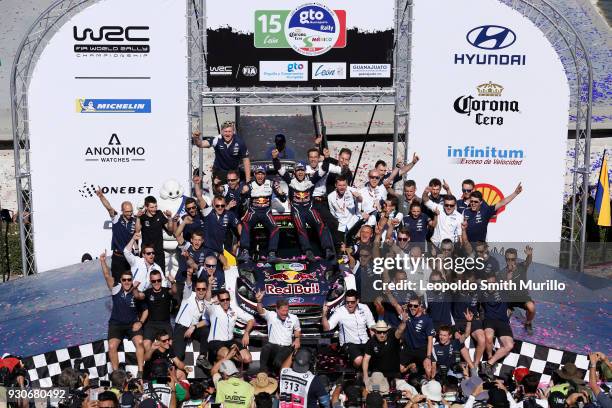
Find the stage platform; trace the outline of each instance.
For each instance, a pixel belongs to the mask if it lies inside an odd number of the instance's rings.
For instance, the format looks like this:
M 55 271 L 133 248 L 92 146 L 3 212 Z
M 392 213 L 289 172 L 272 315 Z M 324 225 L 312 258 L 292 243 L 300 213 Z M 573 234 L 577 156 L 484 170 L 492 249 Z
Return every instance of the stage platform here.
M 62 268 L 3 284 L 0 293 L 0 353 L 11 353 L 24 357 L 30 377 L 35 385 L 50 386 L 52 377 L 57 375 L 77 358 L 82 359 L 92 378 L 105 376 L 107 372 L 106 344 L 107 324 L 110 313 L 110 296 L 97 261 Z M 581 370 L 588 367 L 587 354 L 593 351 L 602 351 L 608 355 L 612 350 L 612 304 L 609 298 L 611 281 L 556 269 L 535 263 L 530 269 L 530 276 L 567 282 L 569 288 L 568 295 L 562 299 L 539 292 L 532 295 L 538 306 L 534 335 L 528 337 L 516 317 L 511 320 L 516 340 L 515 350 L 498 366 L 497 373 L 503 376 L 520 364 L 542 374 L 542 381 L 547 381 L 551 372 L 566 362 L 575 362 Z M 132 343 L 126 340 L 120 357 L 128 369 L 135 372 L 135 355 Z M 193 365 L 198 355 L 197 343 L 188 349 L 186 364 Z M 590 299 L 590 302 L 577 302 L 576 299 Z

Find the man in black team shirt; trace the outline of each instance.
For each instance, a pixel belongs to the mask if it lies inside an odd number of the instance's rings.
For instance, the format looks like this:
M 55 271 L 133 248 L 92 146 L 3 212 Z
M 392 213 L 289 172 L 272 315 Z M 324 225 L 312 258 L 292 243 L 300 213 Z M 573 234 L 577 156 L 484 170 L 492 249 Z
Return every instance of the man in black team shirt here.
M 136 225 L 136 232 L 142 232 L 142 245 L 152 244 L 155 250 L 155 262 L 165 271 L 165 253 L 163 249 L 163 228 L 171 235 L 174 231 L 174 222 L 171 214 L 169 210 L 164 213 L 158 209 L 155 197 L 151 196 L 147 196 L 144 201 L 145 213 L 138 217 Z
M 397 378 L 400 372 L 400 359 L 398 358 L 400 351 L 400 341 L 406 328 L 406 321 L 408 318 L 406 312 L 402 312 L 402 321 L 398 328 L 392 331 L 384 320 L 378 321 L 374 327 L 374 336 L 367 341 L 365 353 L 362 364 L 362 368 L 364 383 L 368 384 L 369 378 L 369 372 L 382 372 L 388 380 Z
M 172 288 L 162 287 L 162 282 L 163 278 L 160 271 L 152 270 L 149 276 L 151 287 L 143 292 L 137 291 L 134 295 L 135 299 L 142 302 L 144 310 L 140 319 L 144 324 L 144 342 L 145 353 L 149 350 L 154 339 L 158 332 L 164 330 L 169 333 L 173 331 L 170 321 L 170 315 L 172 303 L 172 297 L 176 295 L 176 281 L 172 281 Z
M 486 352 L 488 356 L 488 361 L 483 361 L 481 365 L 481 372 L 488 377 L 492 382 L 494 379 L 493 368 L 496 363 L 501 360 L 512 351 L 514 344 L 512 329 L 510 325 L 508 314 L 508 305 L 503 299 L 502 293 L 491 285 L 497 283 L 496 275 L 492 275 L 486 280 L 490 287 L 483 295 L 483 300 L 482 304 L 484 311 L 484 319 L 483 326 L 485 330 L 486 346 Z M 494 342 L 495 337 L 499 339 L 500 347 L 493 355 Z
M 155 337 L 155 341 L 145 354 L 145 379 L 150 379 L 151 369 L 152 365 L 159 364 L 165 364 L 169 367 L 173 365 L 178 369 L 183 371 L 185 374 L 179 372 L 178 375 L 179 379 L 184 379 L 186 374 L 192 371 L 192 368 L 186 366 L 183 361 L 178 358 L 174 352 L 172 345 L 172 338 L 169 332 L 163 329 L 156 332 Z
M 524 262 L 518 263 L 517 261 L 518 251 L 514 248 L 508 248 L 505 252 L 506 267 L 502 270 L 500 278 L 504 280 L 510 281 L 515 283 L 517 289 L 511 293 L 511 302 L 507 304 L 511 309 L 516 308 L 520 308 L 526 310 L 526 318 L 523 326 L 529 335 L 533 335 L 533 321 L 535 317 L 536 311 L 535 303 L 530 296 L 529 291 L 525 289 L 520 289 L 521 282 L 527 282 L 527 271 L 532 261 L 533 251 L 532 247 L 526 245 L 525 252 L 526 257 Z

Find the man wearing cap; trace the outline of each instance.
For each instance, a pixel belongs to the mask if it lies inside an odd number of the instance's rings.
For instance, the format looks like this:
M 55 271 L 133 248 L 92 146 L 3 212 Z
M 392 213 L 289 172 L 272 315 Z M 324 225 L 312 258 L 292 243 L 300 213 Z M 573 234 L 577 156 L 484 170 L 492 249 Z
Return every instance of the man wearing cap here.
M 287 367 L 282 369 L 280 373 L 280 384 L 279 388 L 280 398 L 279 408 L 291 408 L 296 406 L 306 408 L 331 407 L 331 403 L 330 396 L 322 383 L 321 379 L 310 371 L 312 356 L 310 352 L 306 349 L 300 349 L 295 355 L 291 368 Z
M 255 408 L 254 397 L 254 390 L 252 385 L 240 378 L 240 372 L 231 360 L 225 360 L 220 364 L 219 372 L 222 376 L 222 380 L 218 381 L 216 385 L 216 403 L 220 403 L 225 408 Z
M 340 325 L 339 332 L 340 344 L 349 358 L 355 368 L 360 368 L 369 338 L 369 328 L 375 326 L 375 322 L 371 311 L 366 305 L 359 303 L 359 296 L 357 290 L 351 289 L 345 293 L 345 305 L 335 310 L 328 320 L 327 317 L 328 308 L 326 304 L 323 305 L 322 316 L 322 327 L 324 331 L 333 330 L 336 326 Z
M 289 189 L 288 196 L 290 202 L 292 218 L 297 231 L 300 245 L 302 250 L 310 261 L 314 261 L 315 257 L 312 251 L 309 237 L 306 228 L 307 225 L 316 230 L 322 247 L 325 251 L 325 256 L 328 260 L 334 257 L 333 244 L 331 236 L 326 226 L 323 222 L 317 210 L 312 207 L 312 196 L 315 184 L 321 177 L 321 173 L 315 173 L 310 177 L 306 177 L 306 164 L 302 162 L 295 163 L 294 174 L 293 178 L 289 175 L 286 167 L 282 166 L 279 159 L 279 153 L 275 148 L 272 152 L 273 164 L 275 169 L 281 177 L 287 184 Z M 323 164 L 322 170 L 326 172 L 329 164 Z
M 215 152 L 215 159 L 213 165 L 213 179 L 217 176 L 220 180 L 224 181 L 229 170 L 238 170 L 241 160 L 244 166 L 245 178 L 248 183 L 251 179 L 251 169 L 249 156 L 249 152 L 245 143 L 235 132 L 234 123 L 227 121 L 221 127 L 221 134 L 214 137 L 201 138 L 201 133 L 197 131 L 193 133 L 193 140 L 194 144 L 201 148 L 208 148 L 213 147 Z
M 286 138 L 284 134 L 277 134 L 274 138 L 274 145 L 269 148 L 266 153 L 266 158 L 270 159 L 274 159 L 274 151 L 277 150 L 277 157 L 282 160 L 295 160 L 295 154 L 293 150 L 286 145 Z
M 268 329 L 268 341 L 261 350 L 260 359 L 260 368 L 265 369 L 269 368 L 271 358 L 275 366 L 279 367 L 290 357 L 292 352 L 300 348 L 301 327 L 298 317 L 294 314 L 290 313 L 287 299 L 279 299 L 276 303 L 276 311 L 274 312 L 264 309 L 262 302 L 265 293 L 259 290 L 256 294 L 258 314 L 266 320 Z
M 120 282 L 119 278 L 122 272 L 131 268 L 125 257 L 123 251 L 126 246 L 135 232 L 136 218 L 133 214 L 133 207 L 131 202 L 127 201 L 122 202 L 121 207 L 121 215 L 114 209 L 104 195 L 99 186 L 95 193 L 99 198 L 102 204 L 107 211 L 112 220 L 112 233 L 111 248 L 112 252 L 111 265 L 111 271 L 116 285 Z
M 266 171 L 263 166 L 259 165 L 254 168 L 255 176 L 255 180 L 244 185 L 241 193 L 243 198 L 249 201 L 249 207 L 242 219 L 242 227 L 240 241 L 241 252 L 238 257 L 239 261 L 246 262 L 250 257 L 250 247 L 251 231 L 259 221 L 268 231 L 268 261 L 272 262 L 276 260 L 276 251 L 278 247 L 279 231 L 271 212 L 271 205 L 274 192 L 281 201 L 286 200 L 286 195 L 281 191 L 279 182 L 274 183 L 270 180 L 266 178 Z
M 369 371 L 377 371 L 381 372 L 389 379 L 396 378 L 400 372 L 400 362 L 398 357 L 400 353 L 400 340 L 406 328 L 406 321 L 408 318 L 406 312 L 402 312 L 402 321 L 396 330 L 390 330 L 390 328 L 384 320 L 379 320 L 374 327 L 374 331 L 375 335 L 368 341 L 362 364 L 362 369 L 364 382 L 367 384 L 369 379 Z

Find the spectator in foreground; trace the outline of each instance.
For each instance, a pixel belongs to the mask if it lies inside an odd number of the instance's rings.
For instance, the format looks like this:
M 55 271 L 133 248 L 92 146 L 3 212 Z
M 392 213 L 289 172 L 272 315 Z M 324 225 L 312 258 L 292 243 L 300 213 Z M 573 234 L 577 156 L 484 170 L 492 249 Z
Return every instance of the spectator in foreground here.
M 240 372 L 231 360 L 226 360 L 221 363 L 219 371 L 223 378 L 216 383 L 216 402 L 223 404 L 223 408 L 255 408 L 254 397 L 254 389 L 252 385 L 240 378 Z
M 322 383 L 321 378 L 310 371 L 312 356 L 310 352 L 306 349 L 300 349 L 296 354 L 291 367 L 283 368 L 280 373 L 280 407 L 294 407 L 296 402 L 300 403 L 299 407 L 310 408 L 315 408 L 319 407 L 326 408 L 331 408 L 330 396 Z

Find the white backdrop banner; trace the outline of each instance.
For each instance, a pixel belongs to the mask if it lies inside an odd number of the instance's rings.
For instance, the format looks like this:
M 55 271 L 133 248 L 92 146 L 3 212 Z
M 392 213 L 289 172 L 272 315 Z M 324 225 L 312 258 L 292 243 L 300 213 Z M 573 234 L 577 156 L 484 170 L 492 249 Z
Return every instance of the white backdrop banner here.
M 189 144 L 188 125 L 186 1 L 182 0 L 102 0 L 85 9 L 66 22 L 52 37 L 41 54 L 34 69 L 28 92 L 34 233 L 37 268 L 39 272 L 79 262 L 83 253 L 90 253 L 95 257 L 105 248 L 110 249 L 111 234 L 106 222 L 108 215 L 95 194 L 95 187 L 100 186 L 115 209 L 120 211 L 122 201 L 133 201 L 135 209 L 147 195 L 158 196 L 158 190 L 165 180 L 173 178 L 187 186 Z
M 471 177 L 488 202 L 495 202 L 512 193 L 520 181 L 524 191 L 497 216 L 496 222 L 489 225 L 487 240 L 493 242 L 560 242 L 569 100 L 569 87 L 562 63 L 550 43 L 533 23 L 512 9 L 494 0 L 417 0 L 414 7 L 409 149 L 420 154 L 422 160 L 408 176 L 416 180 L 420 192 L 433 176 L 446 179 L 457 198 L 461 197 L 461 181 Z

